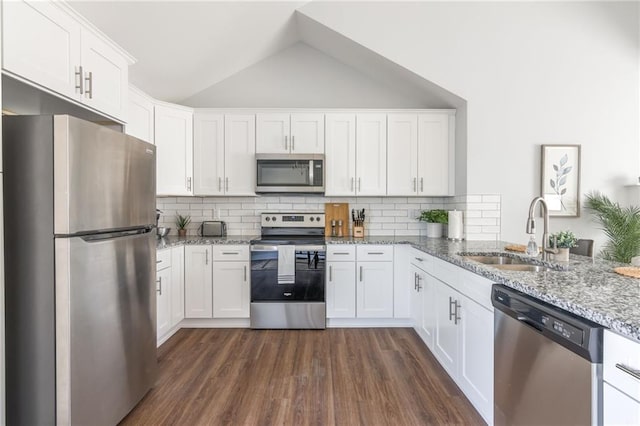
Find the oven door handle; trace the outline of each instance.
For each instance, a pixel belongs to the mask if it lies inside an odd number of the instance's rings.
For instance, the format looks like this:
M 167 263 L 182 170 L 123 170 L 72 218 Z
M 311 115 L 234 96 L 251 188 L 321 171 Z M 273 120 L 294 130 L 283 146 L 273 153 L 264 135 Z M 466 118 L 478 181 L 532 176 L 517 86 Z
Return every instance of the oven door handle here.
M 277 252 L 278 251 L 278 247 L 274 245 L 251 245 L 250 247 L 250 251 L 269 252 L 273 251 Z

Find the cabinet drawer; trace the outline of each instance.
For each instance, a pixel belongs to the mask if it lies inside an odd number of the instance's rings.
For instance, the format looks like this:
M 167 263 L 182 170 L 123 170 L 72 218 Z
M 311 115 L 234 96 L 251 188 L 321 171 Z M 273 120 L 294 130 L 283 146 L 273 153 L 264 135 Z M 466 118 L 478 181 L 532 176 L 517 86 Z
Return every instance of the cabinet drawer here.
M 459 290 L 471 299 L 493 312 L 493 306 L 491 300 L 492 281 L 486 278 L 466 270 L 460 269 L 458 273 L 459 284 L 460 284 Z
M 410 263 L 420 269 L 428 273 L 432 273 L 432 260 L 433 258 L 429 255 L 415 248 L 410 248 L 409 255 Z
M 604 380 L 636 400 L 640 402 L 640 377 L 634 377 L 634 373 L 640 376 L 640 343 L 616 334 L 605 329 L 604 336 L 603 369 L 603 374 Z
M 393 245 L 358 245 L 356 251 L 357 249 L 357 261 L 393 261 Z
M 327 245 L 327 261 L 355 261 L 356 257 L 356 245 L 344 245 Z
M 212 245 L 212 257 L 214 261 L 249 261 L 249 245 Z
M 171 254 L 171 250 L 172 249 L 168 248 L 166 249 L 158 250 L 157 253 L 156 266 L 156 270 L 158 271 L 164 269 L 168 267 L 171 267 L 171 261 L 172 257 Z
M 441 281 L 446 283 L 455 288 L 459 291 L 459 273 L 462 269 L 457 266 L 437 258 L 433 258 L 432 275 Z

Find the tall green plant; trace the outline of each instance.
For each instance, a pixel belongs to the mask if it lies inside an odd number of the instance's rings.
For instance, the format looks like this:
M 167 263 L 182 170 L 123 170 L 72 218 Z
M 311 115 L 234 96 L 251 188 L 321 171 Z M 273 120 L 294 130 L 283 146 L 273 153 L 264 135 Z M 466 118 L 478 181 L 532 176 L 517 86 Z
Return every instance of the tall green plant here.
M 596 191 L 586 194 L 586 201 L 585 206 L 602 226 L 602 228 L 609 240 L 601 252 L 602 256 L 606 259 L 630 264 L 631 258 L 640 254 L 640 207 L 636 206 L 631 206 L 623 208 L 617 203 L 612 202 L 608 197 Z

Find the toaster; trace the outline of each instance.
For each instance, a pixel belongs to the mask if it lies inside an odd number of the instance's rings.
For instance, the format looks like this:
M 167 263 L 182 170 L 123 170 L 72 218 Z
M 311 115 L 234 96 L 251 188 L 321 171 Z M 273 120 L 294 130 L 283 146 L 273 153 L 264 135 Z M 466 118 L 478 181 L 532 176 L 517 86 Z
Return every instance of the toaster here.
M 201 236 L 206 237 L 226 237 L 226 223 L 223 221 L 203 221 L 200 228 L 200 232 Z

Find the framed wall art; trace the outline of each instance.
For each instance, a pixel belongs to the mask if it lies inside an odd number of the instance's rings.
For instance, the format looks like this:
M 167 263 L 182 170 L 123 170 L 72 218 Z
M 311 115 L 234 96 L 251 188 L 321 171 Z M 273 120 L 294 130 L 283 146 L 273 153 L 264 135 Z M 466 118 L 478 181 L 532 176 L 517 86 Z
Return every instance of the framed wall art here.
M 581 145 L 541 145 L 541 195 L 547 203 L 550 216 L 579 217 L 580 213 L 580 163 Z

